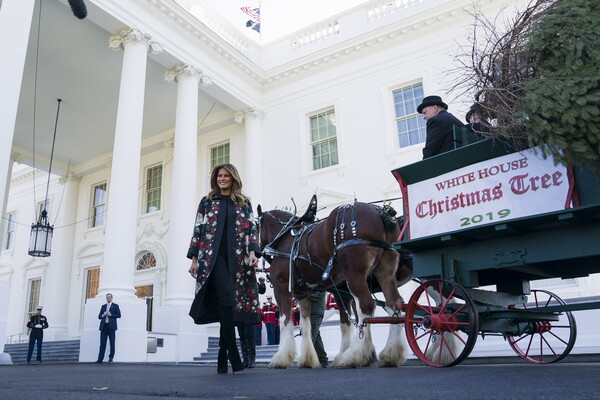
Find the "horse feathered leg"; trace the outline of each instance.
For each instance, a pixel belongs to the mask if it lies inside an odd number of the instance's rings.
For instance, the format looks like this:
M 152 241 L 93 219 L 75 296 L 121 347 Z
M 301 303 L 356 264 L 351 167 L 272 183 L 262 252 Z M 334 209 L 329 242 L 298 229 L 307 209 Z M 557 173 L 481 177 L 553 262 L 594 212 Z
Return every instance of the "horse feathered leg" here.
M 298 299 L 301 311 L 301 319 L 300 323 L 302 334 L 301 348 L 299 362 L 299 368 L 321 368 L 321 366 L 311 338 L 311 324 L 310 320 L 311 308 L 310 298 Z
M 339 304 L 340 322 L 341 337 L 340 350 L 338 354 L 335 357 L 332 364 L 334 366 L 340 366 L 340 358 L 345 351 L 349 348 L 351 343 L 353 332 L 353 326 L 351 325 L 350 316 L 352 302 L 352 298 L 348 297 L 344 297 L 336 296 L 336 300 L 337 304 Z
M 274 292 L 276 300 L 279 306 L 280 318 L 280 341 L 278 350 L 269 363 L 269 368 L 286 368 L 291 366 L 296 356 L 296 345 L 294 337 L 294 328 L 291 316 L 291 308 L 292 294 L 288 291 L 287 284 L 287 276 L 283 275 L 283 277 L 274 278 L 275 285 Z M 273 268 L 276 263 L 272 263 Z
M 356 330 L 352 338 L 349 348 L 338 358 L 336 366 L 350 368 L 372 366 L 376 364 L 377 358 L 371 335 L 370 326 L 368 325 Z M 362 305 L 357 308 L 357 316 L 359 323 L 366 317 L 370 317 L 374 315 L 371 306 L 371 312 L 365 312 L 364 308 L 357 297 L 354 298 L 357 303 Z M 372 302 L 374 301 L 369 297 L 367 297 Z
M 383 292 L 386 301 L 386 305 L 385 309 L 389 316 L 393 316 L 395 312 L 398 317 L 401 311 L 397 309 L 396 304 L 402 300 L 397 288 L 396 279 L 396 270 L 399 259 L 399 253 L 391 251 L 386 251 L 379 263 L 374 272 Z M 380 367 L 396 367 L 402 364 L 406 361 L 405 346 L 405 340 L 402 333 L 403 331 L 401 324 L 390 324 L 388 337 L 386 345 L 379 355 Z
M 278 350 L 269 363 L 269 368 L 277 368 L 284 369 L 292 365 L 296 355 L 296 345 L 294 337 L 294 327 L 291 319 L 286 319 L 285 316 L 280 319 L 280 342 Z

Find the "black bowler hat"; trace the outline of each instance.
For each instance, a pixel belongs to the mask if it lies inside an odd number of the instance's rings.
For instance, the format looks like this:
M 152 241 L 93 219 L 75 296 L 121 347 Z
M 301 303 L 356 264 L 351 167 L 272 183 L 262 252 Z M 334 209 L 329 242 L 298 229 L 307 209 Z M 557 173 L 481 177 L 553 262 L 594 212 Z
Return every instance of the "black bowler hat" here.
M 433 96 L 428 96 L 424 98 L 422 102 L 417 108 L 417 113 L 421 114 L 423 108 L 427 107 L 428 106 L 437 105 L 447 110 L 448 107 L 447 104 L 442 101 L 441 97 L 436 95 L 431 95 Z

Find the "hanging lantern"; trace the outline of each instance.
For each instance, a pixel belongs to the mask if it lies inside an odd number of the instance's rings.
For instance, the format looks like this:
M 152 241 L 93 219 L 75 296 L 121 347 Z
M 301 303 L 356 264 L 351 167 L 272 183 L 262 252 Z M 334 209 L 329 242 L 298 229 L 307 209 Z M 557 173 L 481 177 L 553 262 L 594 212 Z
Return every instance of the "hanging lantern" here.
M 51 246 L 53 234 L 53 226 L 50 226 L 47 215 L 47 211 L 43 210 L 36 225 L 32 225 L 30 237 L 30 242 L 28 254 L 35 257 L 47 257 L 51 255 Z

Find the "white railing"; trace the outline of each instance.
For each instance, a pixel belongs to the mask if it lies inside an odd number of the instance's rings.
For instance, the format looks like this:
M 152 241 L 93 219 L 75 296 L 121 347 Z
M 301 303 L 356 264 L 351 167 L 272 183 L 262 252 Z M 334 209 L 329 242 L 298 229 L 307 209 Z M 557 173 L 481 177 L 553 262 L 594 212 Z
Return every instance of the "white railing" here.
M 422 2 L 424 0 L 383 0 L 373 5 L 367 10 L 368 16 L 369 21 L 383 17 L 383 16 L 391 14 L 399 10 L 411 7 Z
M 334 20 L 311 28 L 296 35 L 291 38 L 292 45 L 292 49 L 296 50 L 311 44 L 339 34 L 340 30 L 340 23 L 336 20 Z
M 6 337 L 6 343 L 4 344 L 11 344 L 24 343 L 28 341 L 29 335 L 28 337 L 28 332 L 24 332 L 22 333 L 14 334 Z

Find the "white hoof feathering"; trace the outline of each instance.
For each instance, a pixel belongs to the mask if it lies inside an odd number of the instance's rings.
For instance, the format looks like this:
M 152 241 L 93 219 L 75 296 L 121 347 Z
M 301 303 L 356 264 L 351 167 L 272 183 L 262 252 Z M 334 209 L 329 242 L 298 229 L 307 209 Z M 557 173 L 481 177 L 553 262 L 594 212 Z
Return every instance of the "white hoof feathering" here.
M 269 368 L 275 368 L 284 369 L 292 365 L 296 355 L 296 346 L 294 338 L 293 324 L 289 322 L 286 324 L 281 324 L 283 328 L 280 335 L 280 342 L 278 350 L 269 363 Z
M 396 367 L 403 364 L 406 360 L 405 343 L 405 339 L 403 335 L 402 324 L 391 324 L 390 327 L 388 338 L 386 345 L 379 355 L 379 361 L 380 367 Z
M 332 364 L 334 366 L 340 366 L 339 362 L 340 358 L 345 351 L 349 348 L 351 343 L 353 332 L 353 326 L 349 324 L 341 324 L 340 326 L 341 334 L 341 338 L 340 351 L 335 357 Z
M 300 368 L 322 368 L 319 360 L 311 338 L 311 326 L 310 319 L 302 317 L 301 322 L 301 328 L 303 333 L 301 343 L 301 349 L 300 356 L 298 364 Z
M 377 361 L 377 358 L 370 331 L 370 327 L 368 325 L 362 329 L 364 334 L 360 339 L 360 331 L 356 332 L 349 347 L 338 359 L 336 366 L 349 368 L 353 368 L 371 366 L 375 365 Z

